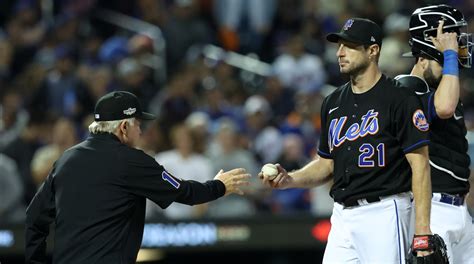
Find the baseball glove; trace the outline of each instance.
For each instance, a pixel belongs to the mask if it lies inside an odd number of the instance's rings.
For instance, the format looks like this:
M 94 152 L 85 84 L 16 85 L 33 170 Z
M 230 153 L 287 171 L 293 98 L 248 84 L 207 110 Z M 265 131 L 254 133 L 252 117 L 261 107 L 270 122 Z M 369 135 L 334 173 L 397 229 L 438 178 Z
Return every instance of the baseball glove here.
M 442 238 L 436 234 L 431 235 L 416 235 L 414 236 L 408 260 L 408 264 L 449 264 L 449 259 L 448 259 L 446 246 Z M 421 257 L 417 257 L 417 251 L 433 251 L 433 253 L 429 255 Z

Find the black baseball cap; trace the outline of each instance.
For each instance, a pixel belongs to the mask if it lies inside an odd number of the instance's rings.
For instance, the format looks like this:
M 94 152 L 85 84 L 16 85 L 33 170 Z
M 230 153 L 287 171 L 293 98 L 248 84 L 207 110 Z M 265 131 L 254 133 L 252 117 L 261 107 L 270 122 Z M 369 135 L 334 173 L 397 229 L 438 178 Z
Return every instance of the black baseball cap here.
M 382 40 L 383 36 L 382 29 L 374 22 L 368 19 L 360 18 L 349 18 L 346 22 L 339 33 L 331 33 L 326 36 L 326 38 L 328 41 L 337 43 L 340 39 L 351 42 L 364 45 L 368 45 L 377 44 L 380 46 L 382 45 Z
M 107 94 L 101 97 L 95 105 L 94 116 L 95 121 L 103 121 L 120 120 L 134 117 L 135 118 L 143 120 L 152 120 L 156 118 L 153 114 L 143 112 L 141 106 L 137 97 L 133 94 L 129 92 L 123 91 L 115 91 Z

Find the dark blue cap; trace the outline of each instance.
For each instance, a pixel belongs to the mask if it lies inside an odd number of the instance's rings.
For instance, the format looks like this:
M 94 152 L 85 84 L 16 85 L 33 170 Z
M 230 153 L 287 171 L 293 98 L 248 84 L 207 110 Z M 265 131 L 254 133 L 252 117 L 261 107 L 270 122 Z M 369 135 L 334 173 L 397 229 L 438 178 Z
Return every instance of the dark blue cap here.
M 328 41 L 337 43 L 340 39 L 358 44 L 367 45 L 378 44 L 380 47 L 382 44 L 383 33 L 381 28 L 374 22 L 368 19 L 360 18 L 352 18 L 347 20 L 339 33 L 331 33 L 326 36 L 326 38 Z

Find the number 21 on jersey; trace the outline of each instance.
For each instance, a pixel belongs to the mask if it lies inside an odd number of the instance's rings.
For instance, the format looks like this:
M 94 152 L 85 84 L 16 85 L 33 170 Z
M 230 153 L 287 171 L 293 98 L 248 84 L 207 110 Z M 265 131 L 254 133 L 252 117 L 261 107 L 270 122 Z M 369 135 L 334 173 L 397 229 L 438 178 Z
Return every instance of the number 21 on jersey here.
M 358 166 L 361 167 L 375 167 L 375 162 L 377 161 L 378 168 L 379 167 L 384 167 L 385 165 L 385 145 L 382 143 L 378 144 L 375 148 L 372 144 L 368 143 L 365 143 L 360 146 L 359 151 L 361 152 L 358 158 Z M 375 156 L 374 158 L 375 154 L 377 154 L 376 157 Z

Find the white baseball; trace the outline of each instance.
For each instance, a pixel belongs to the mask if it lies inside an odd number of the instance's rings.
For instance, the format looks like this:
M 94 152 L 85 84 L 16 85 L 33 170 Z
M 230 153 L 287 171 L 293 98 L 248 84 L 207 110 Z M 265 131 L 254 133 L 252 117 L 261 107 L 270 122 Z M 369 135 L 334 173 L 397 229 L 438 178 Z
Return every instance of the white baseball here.
M 270 163 L 263 165 L 261 172 L 262 170 L 263 175 L 269 179 L 269 180 L 273 180 L 278 174 L 278 169 L 276 165 Z

